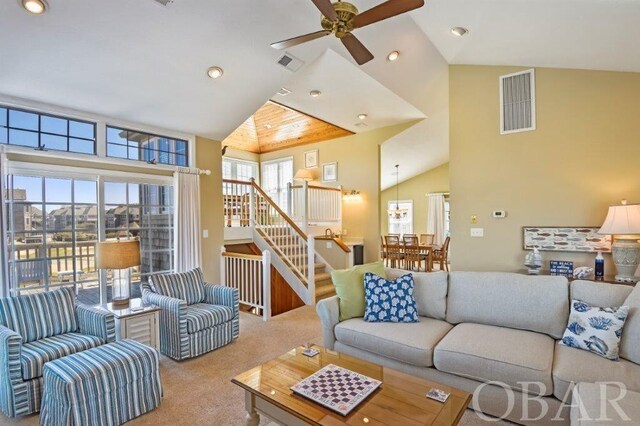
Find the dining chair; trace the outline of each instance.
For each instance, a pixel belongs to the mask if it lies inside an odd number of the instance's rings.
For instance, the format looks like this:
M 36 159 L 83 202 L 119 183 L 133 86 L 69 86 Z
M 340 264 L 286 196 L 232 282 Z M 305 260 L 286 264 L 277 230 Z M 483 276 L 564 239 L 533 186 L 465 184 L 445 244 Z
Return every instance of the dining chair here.
M 381 234 L 380 239 L 381 243 L 380 250 L 380 255 L 386 267 L 387 265 L 388 267 L 387 262 L 387 252 L 385 244 L 384 238 Z
M 439 262 L 440 270 L 444 270 L 449 271 L 448 258 L 448 254 L 450 241 L 450 237 L 446 237 L 445 241 L 441 248 L 433 250 L 432 262 Z
M 416 236 L 408 235 L 403 235 L 404 257 L 404 269 L 411 270 L 415 268 L 420 272 L 420 267 L 422 260 L 421 254 L 421 250 L 418 243 L 418 239 Z
M 420 234 L 420 244 L 423 245 L 431 245 L 433 244 L 435 235 L 433 234 Z
M 385 238 L 385 242 L 387 253 L 387 258 L 389 262 L 389 266 L 392 268 L 396 268 L 401 267 L 403 256 L 400 243 L 400 238 L 396 235 L 386 235 Z

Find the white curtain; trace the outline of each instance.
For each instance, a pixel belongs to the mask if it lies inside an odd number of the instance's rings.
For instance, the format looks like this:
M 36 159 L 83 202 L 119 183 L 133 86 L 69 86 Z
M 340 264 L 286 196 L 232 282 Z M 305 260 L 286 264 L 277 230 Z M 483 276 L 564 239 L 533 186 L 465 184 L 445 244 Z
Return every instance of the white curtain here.
M 2 197 L 0 200 L 0 241 L 6 241 L 5 231 L 7 227 L 5 221 L 7 220 L 6 215 L 5 190 L 6 192 L 5 181 L 5 168 L 6 156 L 4 150 L 4 146 L 0 146 L 0 197 Z M 0 249 L 0 297 L 6 297 L 10 295 L 9 275 L 7 270 L 8 264 L 6 261 L 7 258 L 5 250 Z
M 178 168 L 174 174 L 175 210 L 175 245 L 176 251 L 175 266 L 176 272 L 183 272 L 201 266 L 202 260 L 201 250 L 200 197 L 200 178 L 198 170 L 183 168 Z
M 427 221 L 427 234 L 434 234 L 434 244 L 441 245 L 445 242 L 445 201 L 444 194 L 428 194 Z

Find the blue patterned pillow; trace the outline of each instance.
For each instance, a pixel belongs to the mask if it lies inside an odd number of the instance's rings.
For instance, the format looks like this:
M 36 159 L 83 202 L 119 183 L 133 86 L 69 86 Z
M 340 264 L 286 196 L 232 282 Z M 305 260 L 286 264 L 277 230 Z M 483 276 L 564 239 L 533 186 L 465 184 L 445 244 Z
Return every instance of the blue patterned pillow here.
M 585 350 L 606 358 L 617 361 L 619 357 L 619 344 L 623 329 L 629 310 L 628 306 L 601 308 L 603 307 L 593 307 L 582 301 L 575 299 L 571 303 L 571 311 L 567 328 L 561 341 L 563 345 Z
M 401 322 L 410 323 L 419 321 L 414 296 L 413 298 L 414 284 L 412 274 L 406 274 L 394 280 L 387 280 L 372 273 L 367 272 L 364 277 L 364 281 L 366 305 L 364 320 L 368 322 Z

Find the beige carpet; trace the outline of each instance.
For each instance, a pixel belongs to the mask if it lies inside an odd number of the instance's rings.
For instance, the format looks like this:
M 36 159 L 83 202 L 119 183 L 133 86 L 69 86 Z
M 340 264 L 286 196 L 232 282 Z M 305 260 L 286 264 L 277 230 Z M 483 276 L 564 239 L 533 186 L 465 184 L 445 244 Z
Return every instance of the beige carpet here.
M 250 314 L 241 313 L 241 333 L 239 339 L 230 345 L 192 360 L 177 362 L 165 357 L 161 357 L 161 373 L 164 389 L 164 397 L 161 405 L 158 409 L 139 418 L 129 424 L 138 425 L 244 425 L 244 405 L 243 390 L 230 383 L 231 378 L 240 373 L 277 356 L 296 346 L 309 342 L 322 343 L 320 323 L 314 309 L 310 307 L 303 307 L 264 322 L 259 318 Z M 502 425 L 508 424 L 503 422 L 484 422 L 468 409 L 460 424 L 466 426 L 495 424 Z M 0 415 L 0 424 L 13 425 L 38 425 L 38 419 L 36 415 L 16 420 L 10 420 Z M 262 424 L 269 423 L 263 419 Z

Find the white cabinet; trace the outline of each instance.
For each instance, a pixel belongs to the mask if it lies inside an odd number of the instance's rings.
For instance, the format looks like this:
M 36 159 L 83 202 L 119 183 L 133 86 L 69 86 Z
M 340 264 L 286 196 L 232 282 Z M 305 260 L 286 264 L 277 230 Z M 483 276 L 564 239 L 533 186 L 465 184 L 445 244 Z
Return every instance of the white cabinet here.
M 155 348 L 155 349 L 160 350 L 159 323 L 159 316 L 160 308 L 153 305 L 143 305 L 141 299 L 131 299 L 129 306 L 123 307 L 114 307 L 111 303 L 101 306 L 105 309 L 113 313 L 115 320 L 116 336 L 116 340 L 131 339 Z

